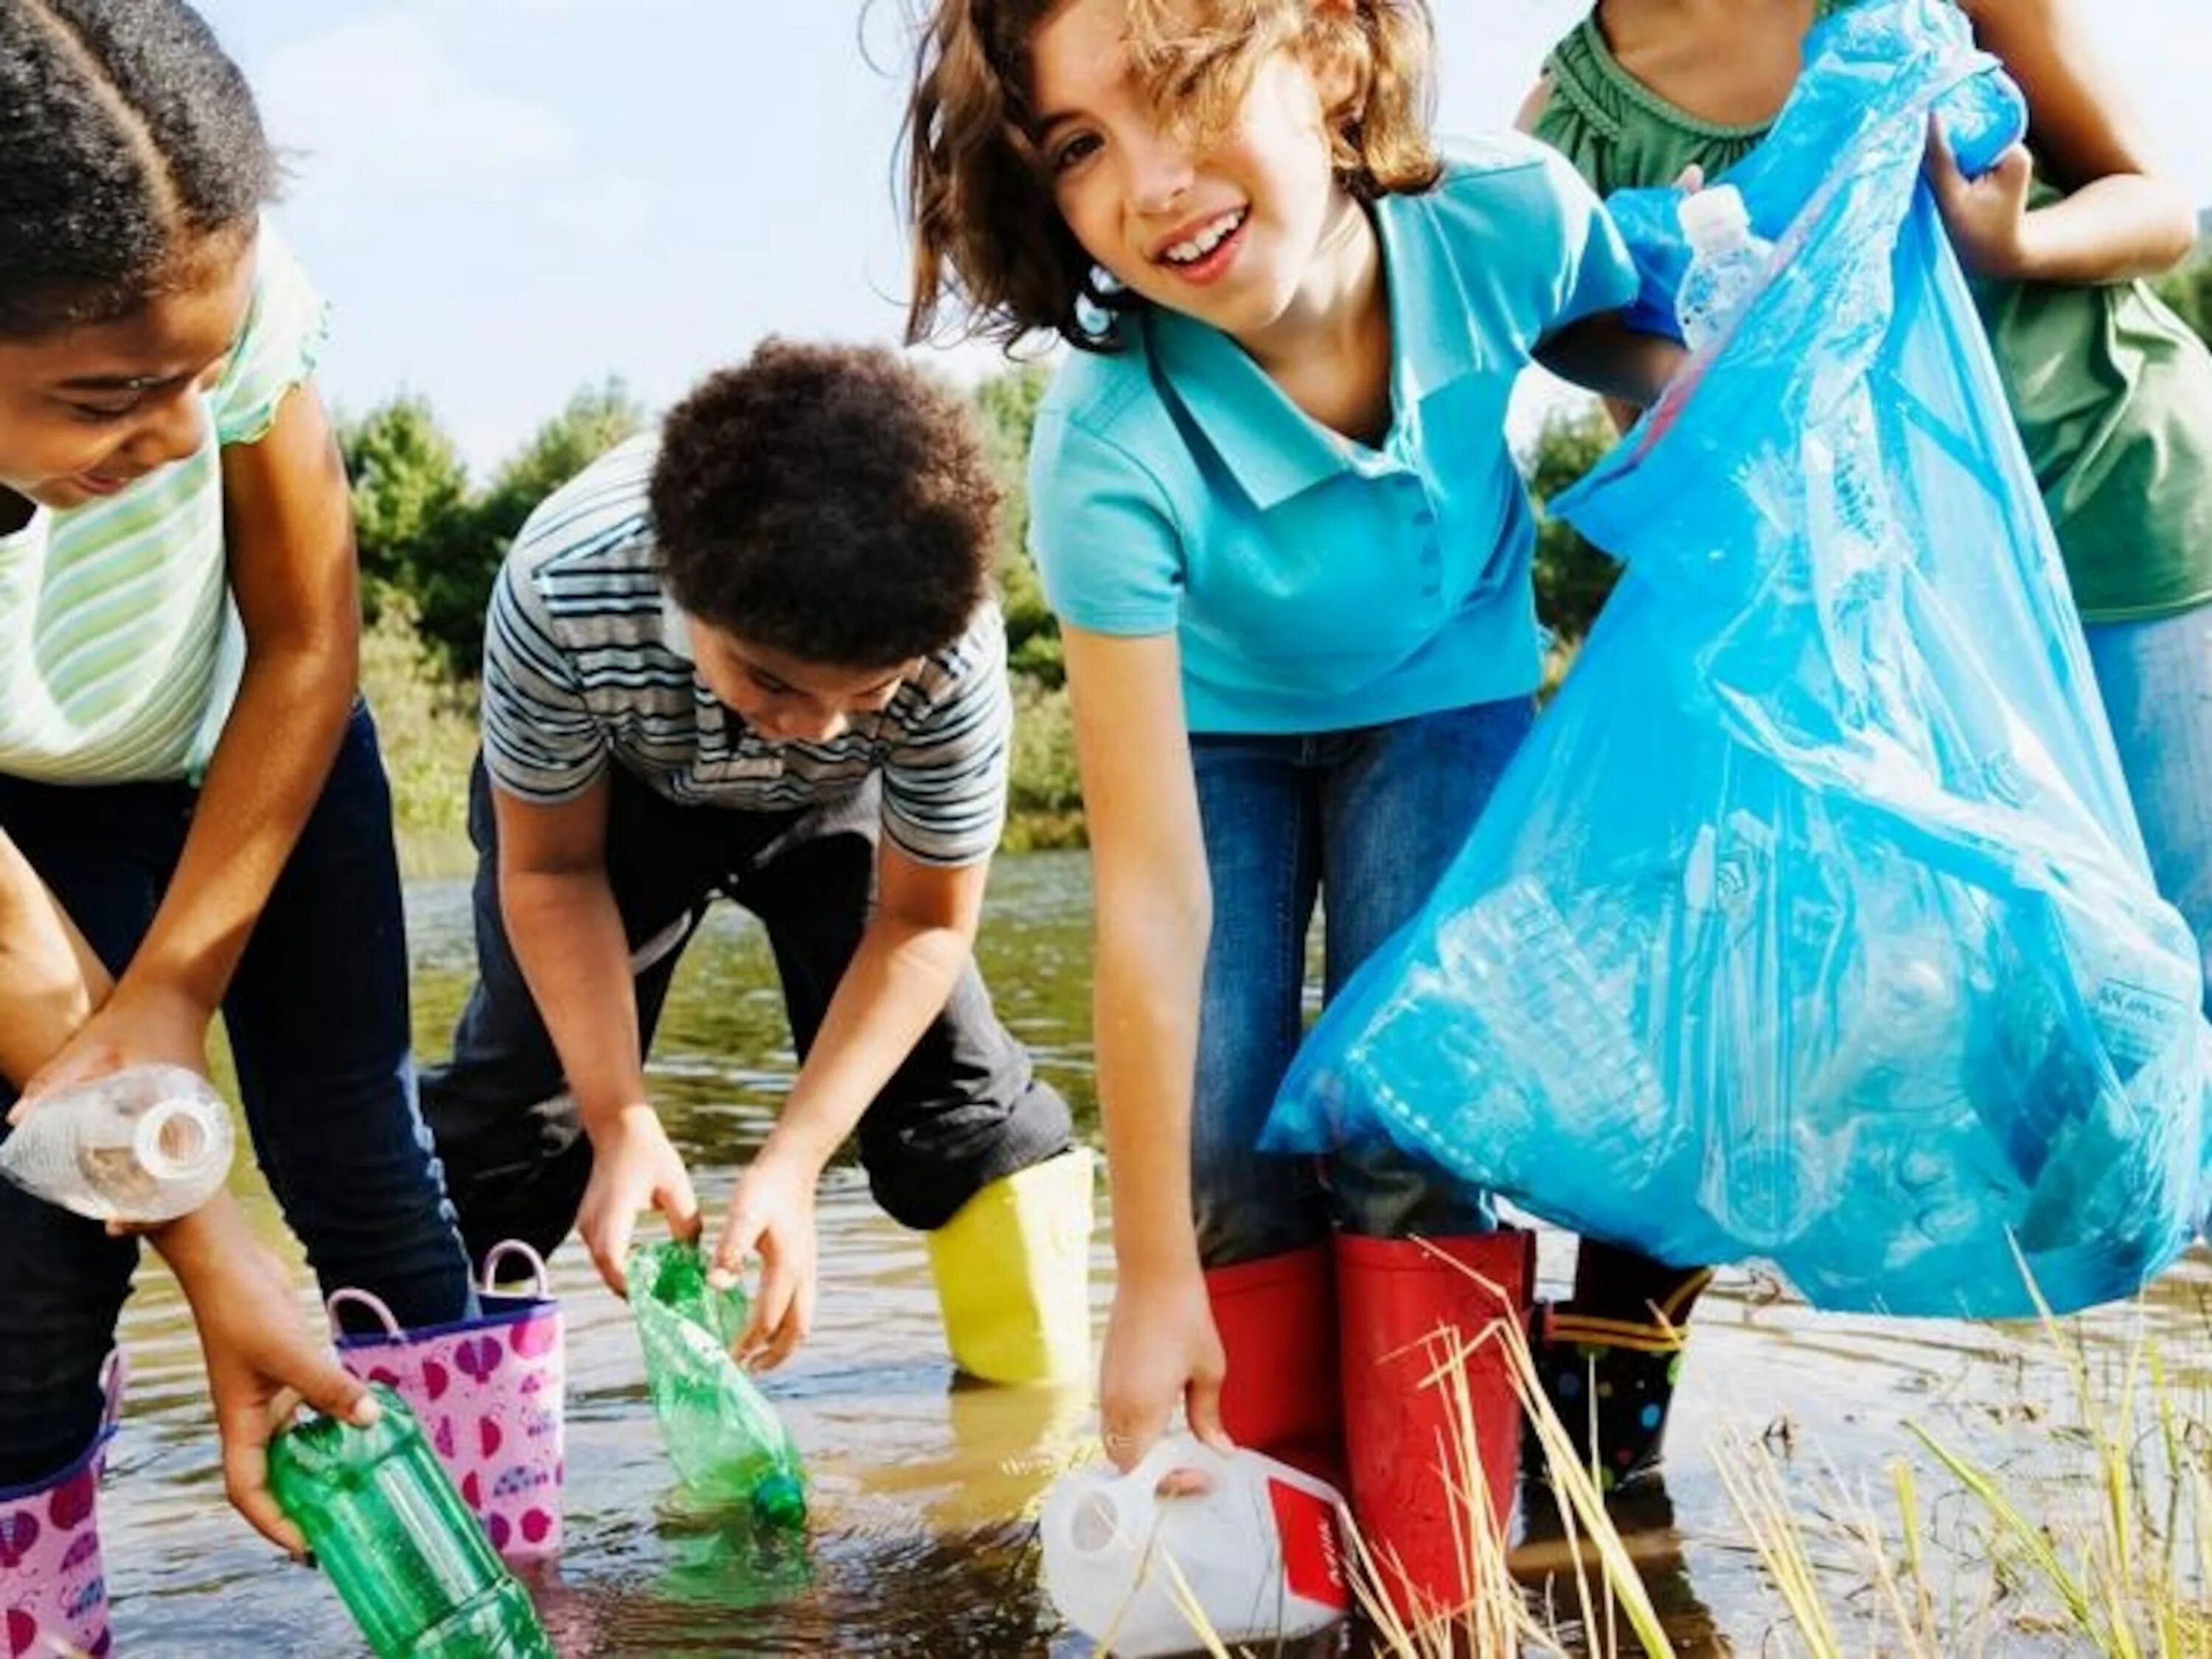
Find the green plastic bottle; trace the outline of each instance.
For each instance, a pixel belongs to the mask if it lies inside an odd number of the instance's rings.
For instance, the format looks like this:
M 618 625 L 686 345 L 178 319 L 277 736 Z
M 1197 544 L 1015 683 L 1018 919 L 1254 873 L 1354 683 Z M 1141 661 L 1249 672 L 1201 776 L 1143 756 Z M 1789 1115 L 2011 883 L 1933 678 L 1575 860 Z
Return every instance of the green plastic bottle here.
M 413 1415 L 395 1392 L 374 1386 L 382 1414 L 374 1425 L 362 1429 L 325 1416 L 312 1416 L 278 1434 L 269 1448 L 269 1482 L 278 1504 L 300 1528 L 324 1571 L 380 1659 L 557 1659 L 526 1589 L 507 1571 L 439 1462 Z
M 796 1449 L 775 1412 L 729 1351 L 750 1316 L 741 1290 L 716 1291 L 708 1283 L 706 1261 L 696 1244 L 672 1243 L 641 1245 L 633 1251 L 627 1269 L 629 1299 L 644 1351 L 648 1389 L 672 1462 L 691 1495 L 712 1504 L 746 1504 L 756 1519 L 771 1527 L 798 1528 L 805 1518 L 805 1477 Z

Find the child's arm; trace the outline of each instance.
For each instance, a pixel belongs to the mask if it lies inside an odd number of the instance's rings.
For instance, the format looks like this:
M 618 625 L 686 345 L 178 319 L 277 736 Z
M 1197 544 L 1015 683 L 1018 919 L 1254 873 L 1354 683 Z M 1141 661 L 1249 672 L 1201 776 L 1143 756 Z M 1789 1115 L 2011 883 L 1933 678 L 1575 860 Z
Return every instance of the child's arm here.
M 2093 48 L 2077 0 L 1962 0 L 1980 44 L 2003 62 L 2027 96 L 2033 143 L 2051 175 L 2070 192 L 2063 200 L 2029 211 L 2030 165 L 2025 154 L 2012 154 L 1986 177 L 1970 184 L 1961 177 L 1938 137 L 1931 145 L 1929 177 L 1961 260 L 1978 274 L 2017 280 L 2091 284 L 2160 274 L 2182 262 L 2194 244 L 2196 214 L 2185 193 L 2155 171 L 2142 118 Z
M 0 1011 L 0 1077 L 21 1080 L 33 1075 L 84 1024 L 107 982 L 105 971 L 62 913 L 28 862 L 4 833 L 0 833 L 0 987 L 5 989 Z
M 264 439 L 223 450 L 224 503 L 231 587 L 245 628 L 247 655 L 240 686 L 193 814 L 182 855 L 150 928 L 110 999 L 32 1084 L 29 1093 L 137 1062 L 162 1060 L 205 1071 L 205 1033 L 276 878 L 323 787 L 356 690 L 358 623 L 355 557 L 346 479 L 322 409 L 310 387 L 295 389 Z
M 1539 344 L 1534 356 L 1551 372 L 1608 400 L 1609 404 L 1644 408 L 1656 401 L 1687 354 L 1680 342 L 1632 330 L 1617 311 L 1583 318 L 1559 329 Z
M 1212 897 L 1181 691 L 1178 649 L 1173 635 L 1121 639 L 1064 627 L 1063 641 L 1094 874 L 1097 940 L 1093 1014 L 1097 1076 L 1110 1177 L 1117 1279 L 1102 1364 L 1100 1405 L 1105 1452 L 1124 1469 L 1139 1460 L 1182 1403 L 1194 1432 L 1222 1446 L 1218 1401 L 1226 1362 L 1206 1299 L 1193 1219 L 1190 1143 L 1202 975 L 1212 924 Z
M 295 1554 L 305 1553 L 305 1541 L 266 1488 L 266 1445 L 276 1426 L 290 1415 L 289 1405 L 276 1409 L 289 1390 L 316 1409 L 363 1426 L 375 1419 L 376 1407 L 363 1384 L 346 1373 L 299 1321 L 285 1267 L 252 1233 L 235 1200 L 225 1192 L 191 1214 L 151 1231 L 150 1241 L 171 1267 L 191 1307 L 204 1353 L 222 1450 L 226 1494 L 240 1513 L 271 1541 Z M 25 1079 L 65 1043 L 112 988 L 103 967 L 17 848 L 0 834 L 0 1077 Z M 37 1110 L 36 1103 L 19 1103 L 15 1111 Z
M 501 912 L 514 955 L 558 1056 L 593 1152 L 592 1170 L 578 1213 L 577 1228 L 604 1281 L 619 1296 L 627 1293 L 623 1267 L 638 1211 L 649 1206 L 664 1212 L 678 1237 L 696 1236 L 699 1210 L 688 1173 L 647 1100 L 629 944 L 605 864 L 610 787 L 604 775 L 578 797 L 556 805 L 526 801 L 493 786 Z
M 734 1276 L 757 1248 L 763 1269 L 750 1323 L 736 1346 L 739 1354 L 769 1367 L 781 1363 L 804 1339 L 812 1322 L 817 1260 L 813 1196 L 823 1168 L 949 1000 L 976 938 L 990 866 L 988 860 L 961 867 L 932 866 L 905 854 L 886 839 L 878 855 L 877 905 L 831 1000 L 816 1042 L 772 1132 L 738 1182 L 714 1261 L 718 1272 Z
M 322 1340 L 300 1320 L 293 1286 L 284 1264 L 254 1235 L 239 1204 L 227 1192 L 190 1215 L 155 1231 L 150 1240 L 173 1271 L 191 1310 L 209 1379 L 209 1392 L 220 1438 L 226 1496 L 244 1518 L 272 1543 L 296 1556 L 306 1553 L 307 1542 L 267 1488 L 266 1449 L 275 1431 L 291 1419 L 298 1402 L 361 1427 L 374 1423 L 380 1408 L 365 1384 L 342 1369 Z

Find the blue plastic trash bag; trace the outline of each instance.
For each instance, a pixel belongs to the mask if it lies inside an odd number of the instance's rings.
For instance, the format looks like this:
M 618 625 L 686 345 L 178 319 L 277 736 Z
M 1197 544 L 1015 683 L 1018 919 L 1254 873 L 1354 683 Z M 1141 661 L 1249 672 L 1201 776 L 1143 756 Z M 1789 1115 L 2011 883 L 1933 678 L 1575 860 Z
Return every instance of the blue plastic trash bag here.
M 2130 1293 L 2179 1253 L 2203 1212 L 2208 1042 L 2196 945 L 2153 886 L 2050 530 L 1970 299 L 1919 173 L 1930 106 L 1986 62 L 1942 0 L 1885 0 L 1845 11 L 1814 37 L 1807 71 L 1770 140 L 1729 175 L 1779 252 L 1765 292 L 1560 509 L 1628 568 L 1578 661 L 1425 912 L 1367 965 L 1324 1015 L 1282 1091 L 1263 1146 L 1319 1152 L 1378 1133 L 1556 1222 L 1686 1265 L 1769 1258 L 1819 1307 L 1996 1316 L 2033 1310 L 2026 1273 L 2062 1311 Z M 1681 268 L 1673 191 L 1641 191 L 1612 204 L 1663 305 Z

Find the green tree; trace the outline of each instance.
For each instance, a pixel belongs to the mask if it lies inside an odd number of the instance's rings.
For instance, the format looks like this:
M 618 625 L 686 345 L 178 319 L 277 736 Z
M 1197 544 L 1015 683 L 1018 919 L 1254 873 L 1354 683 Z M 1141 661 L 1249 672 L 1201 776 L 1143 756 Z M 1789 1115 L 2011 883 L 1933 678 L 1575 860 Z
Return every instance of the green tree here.
M 1595 404 L 1548 416 L 1525 464 L 1530 487 L 1540 507 L 1534 574 L 1538 610 L 1541 619 L 1565 641 L 1578 641 L 1590 628 L 1618 576 L 1617 562 L 1589 544 L 1569 526 L 1540 508 L 1578 480 L 1612 447 L 1618 435 L 1605 412 Z
M 646 414 L 619 380 L 577 391 L 562 412 L 545 422 L 521 451 L 501 466 L 472 508 L 469 534 L 435 569 L 420 573 L 414 592 L 423 629 L 457 673 L 471 678 L 480 672 L 485 613 L 499 569 L 519 530 L 538 504 L 606 451 L 643 428 Z
M 426 399 L 406 393 L 380 406 L 361 420 L 340 422 L 339 444 L 350 481 L 366 609 L 373 623 L 394 595 L 413 596 L 426 572 L 434 571 L 453 556 L 471 531 L 473 514 L 465 466 Z
M 404 596 L 425 647 L 457 678 L 473 678 L 480 670 L 485 611 L 499 568 L 521 526 L 538 503 L 606 450 L 642 428 L 645 413 L 617 380 L 578 391 L 561 413 L 547 421 L 480 494 L 471 490 L 464 465 L 426 401 L 412 395 L 397 398 L 341 431 L 341 445 L 353 485 L 357 532 L 372 621 L 382 612 L 390 594 Z
M 1058 688 L 1065 677 L 1058 626 L 1048 606 L 1027 544 L 1030 514 L 1026 481 L 1027 459 L 1036 411 L 1052 377 L 1049 369 L 1040 364 L 1024 364 L 992 377 L 978 386 L 973 396 L 988 455 L 1005 491 L 998 563 L 1001 602 L 1007 628 L 1010 667 L 1048 687 Z
M 2199 337 L 2212 342 L 2212 258 L 2198 257 L 2158 283 L 2158 292 Z
M 520 453 L 504 464 L 492 479 L 479 507 L 480 528 L 497 544 L 500 558 L 537 505 L 608 450 L 640 432 L 646 424 L 646 412 L 619 379 L 611 378 L 599 385 L 577 390 L 562 412 L 544 423 Z

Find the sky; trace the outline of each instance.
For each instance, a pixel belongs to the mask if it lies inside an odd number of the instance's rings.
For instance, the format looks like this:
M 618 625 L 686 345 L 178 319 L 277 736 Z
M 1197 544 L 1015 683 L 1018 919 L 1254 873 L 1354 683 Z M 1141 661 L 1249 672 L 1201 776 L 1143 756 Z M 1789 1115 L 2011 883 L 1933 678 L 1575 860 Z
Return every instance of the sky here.
M 327 398 L 356 415 L 403 390 L 426 395 L 480 474 L 512 453 L 580 386 L 618 374 L 649 407 L 666 404 L 709 368 L 741 357 L 765 334 L 894 342 L 901 334 L 907 263 L 894 189 L 912 0 L 198 0 L 258 91 L 265 121 L 291 167 L 280 222 L 335 307 L 335 332 L 319 376 Z M 2204 0 L 2086 0 L 2104 53 L 2150 122 L 2165 157 L 2200 202 L 2212 197 L 2212 11 Z M 1438 26 L 1441 130 L 1471 132 L 1509 122 L 1550 43 L 1579 16 L 1579 0 L 1432 0 Z M 994 353 L 973 345 L 939 358 L 963 380 L 993 368 Z

